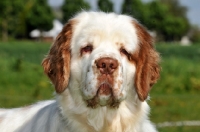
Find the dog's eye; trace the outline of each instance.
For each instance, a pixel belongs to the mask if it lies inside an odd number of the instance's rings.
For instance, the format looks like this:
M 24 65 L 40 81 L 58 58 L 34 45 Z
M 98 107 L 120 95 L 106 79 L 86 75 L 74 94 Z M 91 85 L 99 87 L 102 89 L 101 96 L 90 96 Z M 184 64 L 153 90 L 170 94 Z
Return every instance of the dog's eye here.
M 123 47 L 122 49 L 121 47 L 120 52 L 124 55 L 130 60 L 131 58 L 131 54 L 129 54 Z
M 87 53 L 91 53 L 93 49 L 93 46 L 89 45 L 86 46 L 81 49 L 81 54 Z

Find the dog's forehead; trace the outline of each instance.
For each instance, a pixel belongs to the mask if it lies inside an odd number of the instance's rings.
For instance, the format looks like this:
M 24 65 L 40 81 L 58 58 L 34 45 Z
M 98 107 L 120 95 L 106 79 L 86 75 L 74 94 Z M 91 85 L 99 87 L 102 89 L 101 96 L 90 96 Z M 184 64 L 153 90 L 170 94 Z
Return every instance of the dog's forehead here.
M 138 44 L 138 40 L 136 28 L 134 26 L 132 22 L 134 19 L 128 16 L 122 15 L 118 15 L 113 13 L 93 12 L 83 12 L 75 17 L 74 20 L 78 21 L 74 27 L 74 32 L 72 40 L 72 47 L 82 47 L 86 45 L 91 44 L 95 46 L 96 47 L 100 45 L 110 46 L 115 47 L 123 47 L 132 52 L 137 48 Z

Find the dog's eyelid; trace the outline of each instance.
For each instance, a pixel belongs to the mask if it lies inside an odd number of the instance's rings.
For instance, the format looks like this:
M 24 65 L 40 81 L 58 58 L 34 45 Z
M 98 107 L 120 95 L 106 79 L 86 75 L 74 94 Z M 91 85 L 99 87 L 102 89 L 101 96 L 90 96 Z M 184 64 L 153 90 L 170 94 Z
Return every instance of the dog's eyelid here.
M 120 53 L 121 53 L 126 56 L 127 56 L 128 59 L 130 59 L 131 55 L 125 48 L 120 48 Z
M 93 46 L 92 45 L 88 45 L 86 46 L 81 48 L 81 54 L 86 53 L 91 53 L 93 49 Z

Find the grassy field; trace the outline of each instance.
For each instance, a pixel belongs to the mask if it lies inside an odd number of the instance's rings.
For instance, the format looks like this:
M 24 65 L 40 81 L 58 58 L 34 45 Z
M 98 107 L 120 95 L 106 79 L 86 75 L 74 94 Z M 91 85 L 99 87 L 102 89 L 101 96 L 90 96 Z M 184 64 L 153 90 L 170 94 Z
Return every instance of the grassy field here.
M 1 41 L 0 46 L 0 75 L 1 73 L 0 80 L 0 107 L 15 107 L 32 103 L 37 101 L 40 100 L 52 98 L 53 88 L 46 76 L 44 75 L 43 70 L 41 64 L 42 59 L 44 58 L 45 54 L 47 54 L 50 44 L 39 43 L 27 42 L 16 42 L 2 43 Z
M 162 68 L 161 77 L 157 84 L 153 88 L 151 92 L 151 99 L 149 102 L 152 108 L 151 113 L 151 119 L 156 123 L 167 121 L 177 121 L 196 120 L 200 120 L 200 45 L 195 45 L 187 47 L 176 45 L 157 45 L 157 49 L 160 53 L 162 57 L 162 63 L 161 61 Z M 200 130 L 200 126 L 196 127 L 187 127 L 177 127 L 159 128 L 160 132 L 190 132 L 188 131 L 199 132 Z
M 161 63 L 162 67 L 161 77 L 157 84 L 153 88 L 150 94 L 152 99 L 148 101 L 151 107 L 150 119 L 156 124 L 167 121 L 177 121 L 196 120 L 200 120 L 200 45 L 195 45 L 187 47 L 183 47 L 178 45 L 173 45 L 159 44 L 156 48 L 160 53 L 162 57 Z M 19 42 L 0 42 L 0 107 L 8 108 L 13 107 L 24 106 L 35 102 L 41 100 L 48 99 L 52 99 L 54 90 L 48 79 L 44 74 L 42 69 L 41 62 L 47 52 L 49 48 L 50 44 L 47 43 L 18 41 Z M 200 126 L 183 126 L 181 127 L 169 127 L 157 128 L 161 132 L 189 132 L 187 131 L 200 132 Z

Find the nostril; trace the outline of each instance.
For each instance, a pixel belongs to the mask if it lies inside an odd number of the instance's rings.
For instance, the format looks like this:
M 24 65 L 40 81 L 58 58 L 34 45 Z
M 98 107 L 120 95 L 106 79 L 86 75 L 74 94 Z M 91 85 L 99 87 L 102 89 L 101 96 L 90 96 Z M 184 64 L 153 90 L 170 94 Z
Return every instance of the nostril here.
M 100 68 L 106 68 L 106 64 L 104 63 L 102 63 L 102 67 Z
M 117 67 L 117 65 L 112 63 L 110 65 L 111 70 L 112 69 L 116 69 Z
M 114 69 L 113 64 L 111 62 L 110 67 L 112 69 Z
M 118 62 L 116 60 L 112 60 L 112 62 L 110 64 L 110 68 L 112 69 L 116 69 L 118 66 Z

